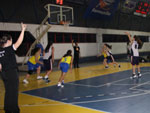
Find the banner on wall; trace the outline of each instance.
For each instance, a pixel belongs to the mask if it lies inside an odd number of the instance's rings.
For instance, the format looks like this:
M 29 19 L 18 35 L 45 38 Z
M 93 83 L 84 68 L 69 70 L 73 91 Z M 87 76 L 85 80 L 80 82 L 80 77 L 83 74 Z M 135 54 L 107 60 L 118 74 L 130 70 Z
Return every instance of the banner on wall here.
M 91 0 L 91 2 L 88 7 L 84 15 L 84 18 L 96 18 L 94 19 L 106 18 L 110 17 L 114 14 L 118 7 L 119 1 L 120 0 Z

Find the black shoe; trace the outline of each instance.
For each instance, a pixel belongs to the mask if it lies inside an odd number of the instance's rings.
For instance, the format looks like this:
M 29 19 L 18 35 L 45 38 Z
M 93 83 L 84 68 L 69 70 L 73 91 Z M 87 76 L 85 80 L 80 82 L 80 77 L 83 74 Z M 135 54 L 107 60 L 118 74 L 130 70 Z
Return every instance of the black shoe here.
M 5 110 L 5 113 L 13 113 L 11 111 Z
M 121 65 L 119 63 L 118 67 L 121 68 Z

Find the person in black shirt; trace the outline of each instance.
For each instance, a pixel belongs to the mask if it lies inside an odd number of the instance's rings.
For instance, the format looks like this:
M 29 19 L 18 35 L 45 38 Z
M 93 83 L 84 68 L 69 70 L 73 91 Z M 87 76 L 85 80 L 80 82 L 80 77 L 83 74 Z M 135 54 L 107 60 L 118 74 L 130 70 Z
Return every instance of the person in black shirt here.
M 19 77 L 17 71 L 17 65 L 16 61 L 15 52 L 22 42 L 24 37 L 24 33 L 26 28 L 26 25 L 22 23 L 21 24 L 22 30 L 18 39 L 16 42 L 17 43 L 12 44 L 12 37 L 9 35 L 5 35 L 1 37 L 0 38 L 0 69 L 5 88 L 5 92 L 4 107 L 5 113 L 20 113 L 20 110 L 18 106 L 18 93 L 19 81 Z
M 74 59 L 73 64 L 74 62 L 74 68 L 79 68 L 79 64 L 80 52 L 80 47 L 79 47 L 77 42 L 76 41 L 74 46 L 74 40 L 72 40 L 72 46 L 74 49 Z

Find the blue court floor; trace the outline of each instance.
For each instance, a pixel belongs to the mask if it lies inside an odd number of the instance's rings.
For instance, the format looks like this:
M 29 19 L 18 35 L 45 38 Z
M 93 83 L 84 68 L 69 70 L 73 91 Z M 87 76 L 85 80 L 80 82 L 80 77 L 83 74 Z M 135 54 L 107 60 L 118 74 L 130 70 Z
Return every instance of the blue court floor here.
M 22 92 L 23 93 L 48 99 L 58 101 L 65 103 L 71 104 L 84 107 L 106 112 L 115 113 L 150 113 L 150 67 L 142 67 L 141 69 L 142 77 L 138 79 L 134 79 L 134 80 L 130 79 L 131 73 L 132 75 L 132 70 L 129 70 L 101 76 L 80 80 L 73 82 L 66 83 L 64 88 L 59 88 L 55 85 L 33 90 Z

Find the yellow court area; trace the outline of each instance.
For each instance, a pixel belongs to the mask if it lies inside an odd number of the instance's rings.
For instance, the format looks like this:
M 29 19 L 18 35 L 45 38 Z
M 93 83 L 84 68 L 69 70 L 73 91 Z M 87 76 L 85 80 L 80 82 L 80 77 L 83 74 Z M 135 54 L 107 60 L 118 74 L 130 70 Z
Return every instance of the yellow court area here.
M 29 84 L 23 84 L 22 81 L 24 79 L 25 75 L 20 76 L 20 80 L 19 97 L 19 104 L 21 112 L 22 113 L 107 113 L 99 110 L 93 109 L 86 107 L 84 107 L 77 105 L 70 104 L 58 101 L 48 99 L 36 96 L 25 94 L 21 92 L 26 91 L 27 91 L 46 87 L 56 85 L 60 76 L 60 71 L 53 71 L 50 76 L 50 78 L 51 82 L 47 84 L 42 80 L 36 80 L 36 75 L 32 75 L 29 80 Z M 121 68 L 111 66 L 110 68 L 106 69 L 105 69 L 103 65 L 95 65 L 84 67 L 79 68 L 77 69 L 73 69 L 72 72 L 68 72 L 65 79 L 65 83 L 84 79 L 88 78 L 92 78 L 98 76 L 104 76 L 107 74 L 109 74 L 123 71 L 132 69 L 132 67 L 130 63 L 119 63 L 121 64 Z M 0 81 L 0 113 L 4 113 L 3 109 L 4 91 L 4 87 L 1 79 Z M 150 63 L 140 63 L 141 67 L 143 67 L 150 66 Z M 52 93 L 52 91 L 50 90 L 46 92 L 44 93 Z M 72 90 L 68 89 L 67 89 L 68 92 Z M 40 74 L 44 76 L 45 73 Z

